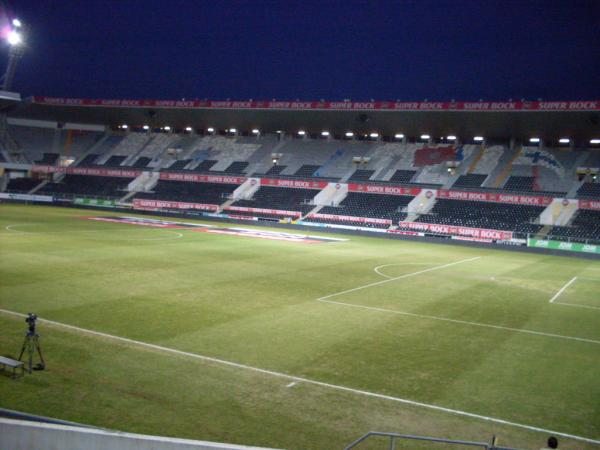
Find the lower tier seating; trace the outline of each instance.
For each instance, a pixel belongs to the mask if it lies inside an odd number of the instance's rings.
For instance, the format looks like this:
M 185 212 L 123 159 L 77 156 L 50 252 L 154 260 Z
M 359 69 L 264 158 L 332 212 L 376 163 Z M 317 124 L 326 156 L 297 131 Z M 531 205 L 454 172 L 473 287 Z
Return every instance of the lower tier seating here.
M 300 212 L 304 214 L 315 208 L 310 203 L 319 191 L 312 189 L 286 188 L 282 188 L 266 186 L 262 186 L 254 195 L 252 199 L 248 200 L 239 200 L 234 202 L 232 206 L 237 206 L 253 208 L 272 209 Z
M 366 181 L 370 179 L 371 177 L 375 172 L 374 170 L 367 170 L 357 169 L 348 179 L 348 181 Z
M 188 165 L 191 161 L 191 159 L 181 159 L 183 160 L 178 160 L 173 162 L 168 168 L 168 170 L 184 170 L 185 166 Z
M 532 223 L 541 213 L 546 208 L 542 206 L 518 205 L 488 202 L 452 200 L 446 199 L 439 199 L 430 213 L 421 215 L 417 220 L 419 222 L 461 226 L 479 228 L 514 231 L 521 233 L 534 233 L 543 227 Z
M 82 167 L 93 166 L 96 160 L 99 156 L 98 154 L 87 154 L 78 164 L 78 166 Z
M 166 180 L 159 180 L 152 192 L 142 193 L 136 194 L 134 198 L 149 199 L 168 200 L 182 202 L 204 203 L 205 204 L 219 205 L 225 202 L 233 192 L 239 185 L 235 184 L 207 183 L 186 182 Z
M 320 165 L 302 165 L 294 174 L 295 177 L 313 177 L 315 172 L 319 169 Z
M 11 192 L 15 192 L 26 193 L 30 191 L 42 182 L 40 179 L 22 177 L 24 178 L 15 178 L 10 180 L 7 186 L 7 191 Z
M 585 242 L 589 241 L 600 242 L 600 211 L 588 210 L 580 210 L 573 221 L 571 226 L 556 226 L 552 228 L 549 233 L 549 236 L 563 240 L 567 239 L 578 242 Z
M 398 210 L 407 206 L 414 197 L 393 195 L 360 193 L 358 192 L 350 192 L 342 202 L 337 207 L 329 206 L 325 206 L 318 212 L 324 214 L 343 215 L 348 216 L 389 219 L 395 222 L 406 216 Z
M 46 183 L 37 193 L 50 193 L 59 195 L 64 194 L 90 196 L 120 198 L 126 194 L 127 186 L 135 178 L 114 177 L 79 175 L 67 175 L 59 182 Z
M 416 171 L 408 170 L 396 170 L 392 176 L 389 181 L 393 183 L 400 183 L 398 184 L 406 183 L 410 183 L 410 181 L 416 173 Z

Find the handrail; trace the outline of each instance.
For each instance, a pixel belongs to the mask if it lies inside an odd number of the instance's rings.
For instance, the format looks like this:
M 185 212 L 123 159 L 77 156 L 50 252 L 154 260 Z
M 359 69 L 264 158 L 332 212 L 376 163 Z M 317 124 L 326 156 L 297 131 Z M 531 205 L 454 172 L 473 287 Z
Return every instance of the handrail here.
M 507 447 L 500 447 L 495 445 L 495 435 L 492 439 L 492 443 L 472 441 L 457 440 L 424 436 L 384 432 L 371 431 L 362 436 L 348 445 L 344 450 L 349 450 L 354 448 L 359 444 L 374 436 L 385 437 L 389 437 L 390 439 L 389 450 L 395 450 L 395 444 L 397 439 L 406 439 L 448 444 L 465 446 L 480 447 L 486 450 L 518 450 L 518 449 Z

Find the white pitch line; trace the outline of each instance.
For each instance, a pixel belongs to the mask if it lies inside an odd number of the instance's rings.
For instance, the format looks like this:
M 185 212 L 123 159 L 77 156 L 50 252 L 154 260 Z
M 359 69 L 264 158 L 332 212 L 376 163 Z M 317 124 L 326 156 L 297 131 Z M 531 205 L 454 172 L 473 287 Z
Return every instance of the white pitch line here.
M 570 306 L 574 307 L 585 308 L 589 309 L 600 310 L 600 307 L 571 303 L 567 303 L 554 301 L 553 304 L 558 305 Z
M 408 316 L 419 318 L 442 321 L 467 325 L 490 328 L 523 333 L 548 337 L 564 339 L 596 344 L 600 344 L 600 340 L 596 340 L 585 338 L 576 337 L 543 332 L 532 330 L 515 328 L 483 323 L 466 321 L 457 319 L 453 319 L 444 317 L 420 314 L 384 308 L 367 306 L 349 303 L 326 300 L 319 300 L 320 302 L 350 307 L 358 308 L 375 311 Z
M 549 303 L 553 303 L 565 290 L 567 288 L 573 283 L 576 281 L 577 277 L 575 276 L 560 289 L 549 301 Z
M 318 301 L 322 301 L 329 298 L 345 294 L 367 288 L 391 282 L 397 280 L 406 278 L 441 269 L 464 263 L 476 260 L 482 258 L 479 256 L 454 262 L 430 268 L 415 272 L 410 273 L 380 281 L 371 283 L 354 288 L 338 292 L 321 297 L 316 300 Z
M 381 265 L 374 268 L 374 272 L 381 276 L 385 278 L 393 278 L 392 276 L 384 274 L 378 270 L 385 267 L 395 266 L 406 265 L 425 265 L 430 266 L 434 263 L 415 263 L 407 262 L 405 263 L 394 263 Z
M 269 370 L 208 356 L 193 353 L 113 335 L 40 318 L 40 322 L 73 330 L 82 333 L 93 335 L 159 351 L 166 352 L 213 363 L 264 374 L 297 382 L 301 382 L 331 389 L 379 399 L 386 400 L 413 406 L 481 420 L 547 434 L 551 434 L 594 444 L 600 444 L 600 440 L 593 439 L 581 436 L 546 429 L 530 425 L 513 422 L 507 420 L 444 407 L 440 406 L 358 389 L 328 383 Z M 21 318 L 26 317 L 24 314 L 0 308 L 0 312 Z

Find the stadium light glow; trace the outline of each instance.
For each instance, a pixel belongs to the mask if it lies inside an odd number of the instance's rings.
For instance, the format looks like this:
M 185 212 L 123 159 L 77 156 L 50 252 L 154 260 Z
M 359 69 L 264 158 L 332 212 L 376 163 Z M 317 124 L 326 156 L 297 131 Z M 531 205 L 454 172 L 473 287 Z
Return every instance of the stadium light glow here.
M 329 131 L 322 131 L 321 134 L 322 136 L 327 137 L 330 135 Z
M 532 143 L 538 143 L 540 142 L 540 138 L 534 137 L 533 137 L 529 139 L 529 142 Z
M 166 131 L 170 131 L 171 129 L 171 127 L 169 126 L 165 126 L 162 128 Z
M 590 144 L 600 144 L 600 139 L 595 138 L 590 140 Z
M 22 26 L 22 22 L 18 19 L 16 18 L 12 20 L 12 25 L 17 28 L 20 28 Z
M 354 133 L 352 132 L 347 132 L 346 131 L 345 136 L 349 138 L 354 136 Z
M 299 130 L 301 131 L 298 131 L 298 135 L 303 136 L 307 135 L 305 134 L 307 133 L 303 130 Z
M 456 136 L 452 135 L 450 135 L 445 138 L 450 141 L 455 141 L 457 139 Z
M 404 134 L 400 133 L 396 134 L 395 134 L 394 138 L 397 139 L 402 139 L 404 138 Z
M 570 139 L 568 138 L 560 138 L 559 141 L 559 143 L 564 144 L 568 144 L 570 143 Z
M 119 126 L 121 127 L 119 128 L 124 129 L 128 129 L 128 125 L 127 124 L 123 124 Z
M 186 133 L 187 132 L 191 132 L 192 131 L 192 127 L 189 126 L 185 128 Z
M 230 128 L 229 131 L 230 133 L 235 134 L 237 131 L 237 129 L 235 128 Z
M 482 136 L 476 136 L 472 139 L 476 142 L 482 142 L 484 141 L 484 137 Z
M 424 140 L 428 140 L 430 139 L 430 135 L 426 134 L 424 134 L 420 136 L 420 139 Z
M 142 129 L 143 128 L 145 130 L 149 130 L 150 127 L 147 125 L 143 125 Z
M 261 132 L 257 129 L 253 129 L 252 131 L 252 135 L 253 134 L 257 135 Z
M 372 138 L 377 138 L 379 137 L 379 133 L 375 132 L 371 132 L 369 136 Z
M 22 37 L 17 31 L 13 30 L 8 33 L 7 39 L 8 43 L 12 46 L 14 46 L 18 45 L 22 43 Z
M 214 128 L 210 127 L 208 129 L 207 127 L 207 132 L 212 133 L 215 131 Z

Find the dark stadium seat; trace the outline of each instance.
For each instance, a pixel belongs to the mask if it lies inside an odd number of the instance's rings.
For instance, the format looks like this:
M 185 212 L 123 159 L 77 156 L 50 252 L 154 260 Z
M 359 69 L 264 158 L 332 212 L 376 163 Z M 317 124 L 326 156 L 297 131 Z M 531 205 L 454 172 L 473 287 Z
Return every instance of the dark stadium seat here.
M 186 166 L 193 160 L 189 159 L 185 159 L 181 160 L 178 160 L 173 162 L 168 168 L 168 170 L 184 170 L 185 166 Z
M 99 165 L 106 167 L 119 167 L 127 157 L 128 156 L 120 155 L 114 155 L 109 157 L 107 161 Z
M 543 227 L 531 222 L 537 218 L 546 207 L 543 206 L 520 205 L 478 201 L 468 201 L 444 199 L 438 199 L 430 213 L 421 215 L 417 220 L 419 222 L 479 228 L 513 231 L 523 233 L 534 233 Z
M 15 178 L 10 180 L 7 186 L 7 191 L 12 192 L 17 192 L 26 193 L 30 191 L 34 188 L 41 183 L 42 180 L 35 178 L 30 178 L 25 177 L 21 178 Z
M 366 181 L 370 179 L 371 177 L 375 172 L 375 170 L 364 170 L 358 169 L 349 177 L 348 181 Z
M 139 157 L 131 167 L 136 168 L 144 168 L 148 166 L 148 165 L 152 160 L 151 158 L 145 157 Z
M 223 173 L 232 174 L 244 174 L 244 171 L 249 164 L 248 162 L 244 161 L 237 161 L 232 163 L 226 168 L 226 169 L 222 171 Z
M 410 181 L 416 173 L 416 171 L 410 170 L 396 170 L 393 175 L 390 179 L 389 181 L 393 183 L 400 183 L 398 184 L 406 183 L 410 183 Z
M 600 211 L 590 210 L 579 210 L 576 215 L 570 226 L 554 226 L 548 234 L 554 238 L 567 239 L 573 241 L 581 242 L 594 241 L 593 243 L 600 243 Z
M 406 215 L 398 210 L 407 206 L 414 197 L 410 196 L 406 196 L 379 194 L 374 194 L 354 192 L 350 192 L 338 207 L 328 206 L 323 207 L 318 213 L 322 214 L 343 215 L 347 216 L 389 219 L 396 222 L 404 218 Z
M 212 166 L 214 166 L 217 162 L 217 160 L 203 160 L 202 162 L 192 169 L 195 172 L 208 172 Z
M 48 183 L 41 188 L 37 193 L 46 193 L 75 195 L 120 198 L 126 194 L 127 185 L 135 178 L 97 176 L 81 175 L 66 175 L 60 182 L 54 183 Z
M 54 165 L 57 161 L 59 157 L 59 154 L 55 153 L 43 153 L 43 157 L 41 160 L 35 161 L 36 164 L 45 165 Z
M 283 165 L 274 165 L 264 174 L 267 175 L 277 175 L 282 174 L 280 173 L 288 167 L 284 165 Z
M 169 200 L 171 201 L 201 203 L 215 205 L 219 205 L 225 202 L 228 198 L 239 185 L 235 184 L 203 183 L 163 180 L 159 180 L 152 193 L 137 193 L 134 198 L 147 199 Z
M 306 164 L 308 165 L 302 165 L 294 174 L 295 177 L 313 177 L 315 173 L 319 168 L 321 166 L 317 165 L 312 165 Z
M 232 206 L 237 206 L 253 208 L 268 209 L 273 209 L 300 212 L 304 214 L 315 208 L 310 203 L 320 190 L 311 189 L 289 188 L 283 188 L 266 186 L 262 186 L 254 195 L 252 199 L 246 200 L 239 200 L 233 203 Z
M 577 190 L 577 198 L 583 198 L 600 199 L 600 183 L 585 183 Z
M 483 174 L 468 174 L 459 176 L 455 183 L 453 185 L 454 188 L 476 188 L 481 186 L 488 176 L 489 175 Z
M 96 160 L 99 156 L 98 154 L 87 154 L 78 164 L 78 166 L 85 167 L 94 165 L 94 164 Z

